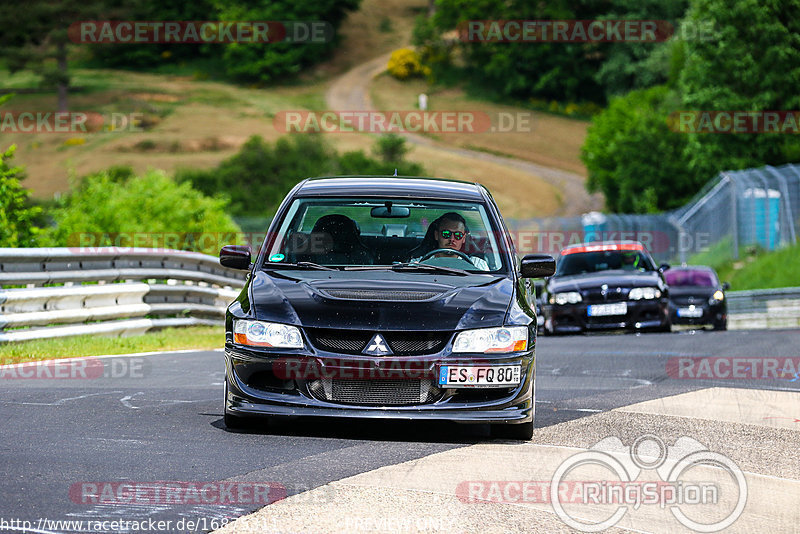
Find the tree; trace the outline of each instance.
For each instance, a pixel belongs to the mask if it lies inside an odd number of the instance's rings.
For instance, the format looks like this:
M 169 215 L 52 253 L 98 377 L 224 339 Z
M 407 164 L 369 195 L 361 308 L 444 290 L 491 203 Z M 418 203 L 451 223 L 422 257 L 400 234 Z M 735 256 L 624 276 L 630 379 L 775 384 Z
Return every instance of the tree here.
M 224 45 L 223 58 L 228 74 L 241 79 L 274 82 L 296 75 L 304 68 L 322 60 L 332 52 L 338 41 L 338 29 L 348 12 L 357 9 L 361 0 L 320 0 L 299 2 L 295 0 L 236 0 L 228 1 L 218 0 L 216 4 L 219 14 L 220 20 L 235 21 L 276 21 L 304 23 L 314 21 L 323 21 L 329 24 L 333 31 L 329 34 L 327 42 L 290 42 L 296 38 L 294 28 L 302 29 L 304 25 L 287 24 L 288 41 L 261 44 L 257 43 L 231 43 Z
M 690 199 L 709 177 L 698 177 L 689 172 L 683 154 L 686 144 L 686 135 L 669 130 L 667 118 L 679 103 L 679 97 L 664 86 L 657 86 L 649 89 L 633 91 L 625 96 L 613 99 L 607 109 L 594 118 L 582 150 L 582 159 L 589 172 L 587 187 L 592 192 L 601 191 L 605 196 L 607 208 L 613 212 L 654 212 L 678 207 Z
M 689 4 L 689 0 L 614 0 L 610 11 L 600 18 L 608 20 L 653 20 L 664 21 L 671 24 L 675 36 L 666 42 L 624 42 L 604 43 L 599 47 L 604 59 L 594 76 L 595 81 L 604 88 L 607 98 L 623 95 L 631 90 L 645 88 L 676 81 L 671 70 L 671 59 L 679 53 L 673 49 L 682 42 L 680 38 L 686 28 L 682 28 L 681 23 Z
M 70 78 L 68 70 L 67 48 L 69 41 L 68 29 L 71 23 L 87 20 L 95 20 L 103 18 L 121 17 L 125 11 L 112 0 L 60 0 L 56 2 L 48 0 L 29 0 L 22 2 L 10 2 L 3 7 L 3 30 L 0 34 L 0 50 L 6 61 L 7 66 L 11 72 L 29 68 L 41 76 L 42 84 L 47 87 L 57 87 L 57 110 L 65 113 L 68 109 L 68 93 Z
M 31 205 L 28 193 L 20 184 L 20 180 L 24 178 L 23 168 L 19 167 L 14 167 L 10 164 L 17 146 L 13 145 L 0 155 L 0 247 L 28 247 L 37 246 L 37 240 L 41 230 L 36 222 L 41 213 L 41 207 Z
M 723 0 L 693 0 L 686 19 L 695 24 L 710 23 L 714 31 L 710 39 L 687 40 L 685 64 L 680 76 L 679 87 L 682 97 L 682 109 L 699 111 L 720 110 L 739 111 L 794 110 L 800 109 L 800 19 L 800 0 L 741 0 L 734 2 Z M 687 134 L 688 140 L 684 153 L 692 173 L 710 179 L 721 170 L 733 170 L 769 164 L 780 164 L 800 159 L 800 138 L 796 135 L 777 134 L 705 134 Z

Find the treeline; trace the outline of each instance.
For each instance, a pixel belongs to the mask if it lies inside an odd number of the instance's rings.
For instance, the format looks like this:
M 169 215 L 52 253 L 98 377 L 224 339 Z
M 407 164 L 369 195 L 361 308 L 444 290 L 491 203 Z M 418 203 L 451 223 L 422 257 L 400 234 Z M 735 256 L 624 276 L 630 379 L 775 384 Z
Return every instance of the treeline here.
M 152 70 L 167 70 L 172 66 L 187 62 L 206 66 L 203 74 L 251 83 L 273 83 L 291 78 L 309 66 L 327 59 L 339 42 L 337 30 L 349 11 L 357 10 L 361 0 L 274 0 L 254 2 L 248 0 L 173 2 L 154 0 L 59 0 L 30 0 L 23 2 L 8 3 L 3 8 L 3 30 L 0 34 L 0 53 L 3 65 L 13 72 L 24 68 L 40 74 L 43 86 L 59 88 L 59 109 L 65 111 L 70 78 L 67 61 L 76 57 L 89 66 Z M 113 33 L 107 40 L 97 38 L 104 35 L 98 31 L 87 31 L 79 24 L 93 21 L 115 21 L 163 22 L 182 21 L 275 22 L 290 23 L 270 28 L 286 28 L 290 33 L 273 32 L 280 40 L 276 42 L 205 42 L 201 44 L 159 43 L 111 42 L 120 38 Z M 323 23 L 327 31 L 307 36 L 312 26 L 303 23 Z
M 274 82 L 292 78 L 304 69 L 327 58 L 338 44 L 338 29 L 348 12 L 358 9 L 361 0 L 274 0 L 254 2 L 246 0 L 236 0 L 221 2 L 209 0 L 198 0 L 191 2 L 166 2 L 155 0 L 140 0 L 132 4 L 127 19 L 146 21 L 212 21 L 325 22 L 333 30 L 320 39 L 309 42 L 232 43 L 186 44 L 144 44 L 95 45 L 91 47 L 92 56 L 102 65 L 120 68 L 135 68 L 148 69 L 166 64 L 173 64 L 183 61 L 201 59 L 224 69 L 224 73 L 232 79 L 249 82 Z M 306 29 L 289 24 L 285 26 L 292 35 L 285 35 L 290 39 L 304 37 Z
M 777 0 L 769 2 L 714 0 L 564 0 L 535 3 L 518 0 L 437 0 L 435 14 L 416 23 L 415 40 L 435 82 L 454 83 L 468 79 L 473 88 L 492 98 L 528 103 L 549 99 L 565 102 L 589 101 L 608 107 L 593 119 L 581 156 L 589 174 L 588 189 L 604 193 L 608 210 L 619 212 L 654 212 L 678 207 L 686 202 L 720 171 L 800 161 L 800 137 L 789 128 L 788 133 L 709 133 L 698 128 L 700 119 L 684 123 L 674 120 L 678 112 L 688 112 L 700 117 L 704 111 L 742 111 L 799 110 L 800 102 L 800 0 Z M 653 20 L 670 22 L 673 35 L 661 42 L 499 42 L 459 39 L 459 32 L 469 20 Z

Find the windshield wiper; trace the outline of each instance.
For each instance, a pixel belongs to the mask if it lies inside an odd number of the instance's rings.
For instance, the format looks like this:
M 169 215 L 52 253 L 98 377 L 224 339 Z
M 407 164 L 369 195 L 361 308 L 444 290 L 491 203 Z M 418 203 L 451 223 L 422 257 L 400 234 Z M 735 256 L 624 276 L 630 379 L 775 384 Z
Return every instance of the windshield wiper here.
M 428 264 L 424 264 L 417 262 L 407 262 L 403 263 L 395 263 L 391 265 L 377 266 L 362 266 L 346 267 L 343 269 L 348 271 L 365 270 L 392 270 L 397 272 L 412 271 L 428 271 L 445 273 L 463 276 L 474 274 L 467 271 L 460 269 L 441 266 Z
M 302 268 L 319 270 L 336 271 L 340 269 L 332 267 L 322 265 L 311 262 L 303 261 L 298 262 L 266 262 L 262 268 L 276 267 L 277 268 L 295 267 Z

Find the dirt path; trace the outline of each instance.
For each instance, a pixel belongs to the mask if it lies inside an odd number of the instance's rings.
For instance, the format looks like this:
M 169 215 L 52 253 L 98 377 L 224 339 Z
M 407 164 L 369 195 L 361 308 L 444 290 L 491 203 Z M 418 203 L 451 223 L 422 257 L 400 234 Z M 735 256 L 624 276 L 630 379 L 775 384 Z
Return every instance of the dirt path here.
M 563 203 L 555 216 L 574 216 L 602 208 L 603 203 L 601 195 L 589 195 L 584 186 L 585 178 L 577 174 L 536 164 L 531 162 L 461 148 L 449 147 L 425 136 L 405 132 L 404 137 L 412 144 L 423 146 L 457 157 L 483 161 L 510 168 L 538 177 L 557 188 L 561 193 Z M 384 71 L 390 55 L 385 54 L 362 64 L 352 69 L 336 79 L 325 94 L 327 106 L 331 109 L 338 111 L 365 111 L 374 109 L 369 94 L 369 84 L 374 77 Z

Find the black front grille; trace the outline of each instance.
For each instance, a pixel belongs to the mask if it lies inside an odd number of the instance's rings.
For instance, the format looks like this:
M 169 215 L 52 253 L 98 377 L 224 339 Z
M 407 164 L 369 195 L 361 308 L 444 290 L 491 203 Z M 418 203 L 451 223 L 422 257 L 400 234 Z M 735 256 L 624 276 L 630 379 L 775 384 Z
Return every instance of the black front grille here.
M 309 383 L 309 390 L 312 395 L 320 400 L 345 404 L 376 406 L 393 406 L 422 404 L 432 402 L 441 394 L 440 390 L 433 385 L 433 381 L 429 379 L 334 379 L 324 378 Z
M 306 329 L 312 345 L 321 350 L 347 354 L 362 354 L 367 344 L 375 334 L 379 334 L 384 338 L 394 354 L 400 356 L 411 356 L 437 353 L 443 349 L 451 337 L 451 332 L 412 331 L 408 332 L 387 332 L 368 330 L 355 330 L 317 329 Z
M 592 289 L 584 291 L 582 295 L 583 301 L 587 303 L 606 303 L 626 301 L 627 299 L 627 292 L 624 288 L 619 291 L 618 292 L 616 287 L 610 287 L 604 292 L 600 289 Z
M 670 299 L 675 305 L 686 306 L 694 304 L 699 307 L 703 305 L 709 298 L 696 297 L 684 296 L 671 296 Z

